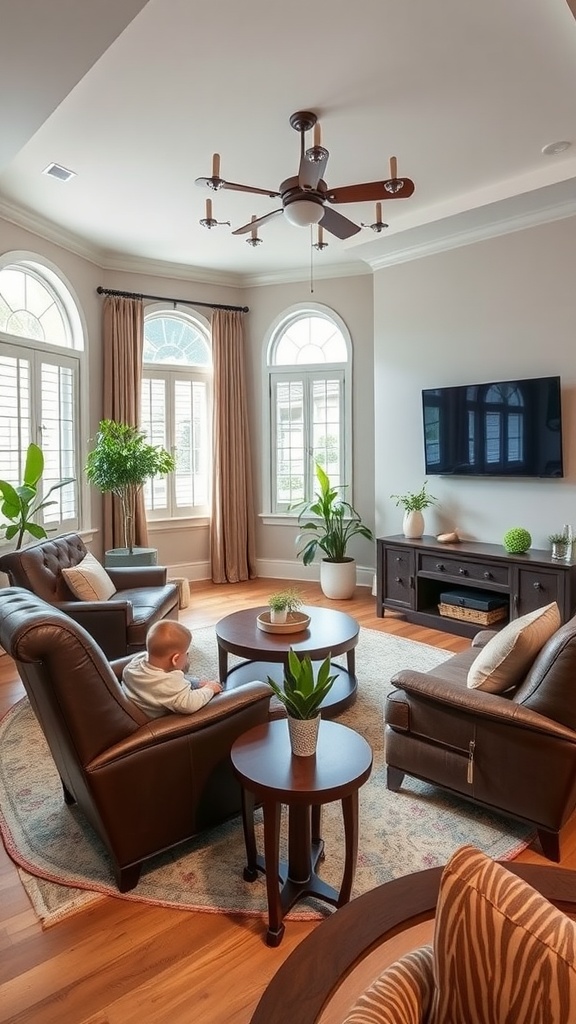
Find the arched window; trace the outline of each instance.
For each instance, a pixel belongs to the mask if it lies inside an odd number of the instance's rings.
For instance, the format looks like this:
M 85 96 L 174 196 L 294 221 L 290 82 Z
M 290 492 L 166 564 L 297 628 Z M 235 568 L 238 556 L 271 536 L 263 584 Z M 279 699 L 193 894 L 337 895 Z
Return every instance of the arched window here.
M 56 270 L 29 254 L 11 254 L 0 257 L 0 477 L 16 485 L 22 484 L 27 448 L 32 441 L 43 449 L 45 467 L 39 490 L 45 496 L 51 486 L 64 478 L 73 478 L 74 482 L 52 493 L 51 502 L 35 520 L 45 528 L 56 531 L 77 530 L 80 526 L 79 495 L 83 469 L 80 458 L 79 386 L 84 344 L 82 327 L 77 305 L 69 289 Z
M 270 479 L 271 483 L 270 506 L 273 513 L 287 512 L 293 504 L 312 499 L 317 482 L 314 473 L 315 462 L 319 462 L 327 471 L 333 486 L 350 485 L 351 418 L 350 414 L 351 374 L 351 341 L 345 325 L 334 312 L 316 304 L 292 310 L 282 316 L 272 329 L 268 346 L 268 369 L 270 404 Z
M 210 443 L 212 360 L 209 324 L 197 314 L 157 308 L 145 314 L 144 335 L 141 424 L 151 443 L 164 446 L 176 456 L 176 472 L 165 477 L 156 477 L 145 486 L 145 499 L 148 518 L 166 518 L 203 516 L 209 513 L 211 472 Z

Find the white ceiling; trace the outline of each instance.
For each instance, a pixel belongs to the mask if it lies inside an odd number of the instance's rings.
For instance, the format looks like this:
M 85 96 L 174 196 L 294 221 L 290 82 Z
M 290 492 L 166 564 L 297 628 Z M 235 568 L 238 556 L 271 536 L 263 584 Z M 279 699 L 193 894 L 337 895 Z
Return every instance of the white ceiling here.
M 315 274 L 361 272 L 416 252 L 576 212 L 576 23 L 565 0 L 296 0 L 284 9 L 267 0 L 227 0 L 213 4 L 194 0 L 103 0 L 90 4 L 76 0 L 27 0 L 26 4 L 4 4 L 0 42 L 0 88 L 9 101 L 0 105 L 0 214 L 94 257 L 106 267 L 137 266 L 139 259 L 176 264 L 180 275 L 193 267 L 195 276 L 238 283 L 285 278 L 310 270 L 310 233 L 278 217 L 260 228 L 263 244 L 254 249 L 224 225 L 209 231 L 199 225 L 207 196 L 213 199 L 215 216 L 236 227 L 279 206 L 278 199 L 220 190 L 216 195 L 195 186 L 194 178 L 211 175 L 211 153 L 220 152 L 224 179 L 272 189 L 299 169 L 299 135 L 288 125 L 291 113 L 304 108 L 318 113 L 329 158 L 325 177 L 330 188 L 387 178 L 390 155 L 397 155 L 399 172 L 415 180 L 412 198 L 382 203 L 388 230 L 378 235 L 367 228 L 346 242 L 327 235 L 328 249 L 314 256 Z M 335 207 L 357 223 L 375 221 L 374 203 Z M 40 173 L 53 160 L 78 174 L 66 184 Z M 563 139 L 574 144 L 560 156 L 542 156 L 541 147 Z

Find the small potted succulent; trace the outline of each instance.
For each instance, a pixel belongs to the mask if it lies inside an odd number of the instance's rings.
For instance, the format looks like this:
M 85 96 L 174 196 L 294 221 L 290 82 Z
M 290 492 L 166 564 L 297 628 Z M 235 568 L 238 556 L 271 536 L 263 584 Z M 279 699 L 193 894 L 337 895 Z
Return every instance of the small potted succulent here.
M 315 676 L 312 662 L 308 655 L 299 656 L 291 647 L 288 654 L 288 663 L 284 669 L 283 685 L 281 686 L 268 676 L 268 682 L 277 698 L 286 708 L 292 753 L 298 756 L 310 756 L 315 753 L 320 719 L 320 706 L 338 676 L 330 674 L 330 655 L 322 662 Z
M 289 616 L 300 608 L 302 604 L 302 599 L 298 591 L 292 588 L 288 588 L 271 594 L 268 600 L 268 604 L 270 611 L 270 621 L 274 623 L 281 623 L 286 622 Z
M 422 512 L 429 507 L 437 504 L 437 498 L 427 491 L 427 481 L 425 480 L 419 492 L 408 492 L 402 495 L 394 494 L 390 497 L 395 500 L 397 507 L 403 507 L 404 511 L 403 528 L 404 536 L 409 539 L 420 539 L 424 532 L 424 519 Z
M 559 532 L 549 535 L 548 539 L 552 548 L 551 557 L 555 560 L 570 560 L 572 555 L 572 540 L 570 535 L 565 528 L 564 532 Z

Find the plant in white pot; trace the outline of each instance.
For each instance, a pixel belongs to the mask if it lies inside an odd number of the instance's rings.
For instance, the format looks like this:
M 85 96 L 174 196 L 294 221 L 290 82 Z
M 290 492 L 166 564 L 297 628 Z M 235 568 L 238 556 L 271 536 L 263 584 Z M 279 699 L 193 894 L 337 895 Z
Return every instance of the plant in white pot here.
M 112 420 L 101 420 L 94 447 L 88 454 L 85 469 L 88 481 L 104 493 L 111 492 L 120 501 L 123 523 L 124 549 L 115 549 L 132 556 L 134 552 L 136 499 L 147 480 L 159 474 L 165 474 L 175 470 L 175 461 L 172 455 L 162 447 L 149 444 L 144 433 L 135 427 Z
M 298 756 L 310 756 L 315 753 L 320 719 L 320 706 L 338 676 L 330 674 L 330 655 L 322 662 L 315 677 L 314 668 L 309 655 L 299 656 L 291 647 L 288 654 L 288 662 L 284 670 L 283 687 L 268 676 L 268 682 L 277 697 L 284 705 L 286 709 L 291 744 L 293 753 Z
M 273 623 L 282 623 L 287 621 L 291 615 L 299 609 L 302 604 L 302 600 L 301 596 L 297 590 L 293 588 L 288 588 L 271 594 L 268 599 L 268 605 L 270 609 L 270 621 Z
M 352 597 L 356 584 L 356 562 L 347 553 L 348 543 L 357 535 L 373 542 L 374 538 L 372 530 L 362 522 L 361 516 L 353 506 L 340 496 L 340 489 L 331 485 L 329 477 L 321 466 L 316 462 L 315 472 L 319 487 L 312 501 L 295 506 L 300 509 L 298 519 L 301 531 L 296 539 L 297 543 L 305 542 L 298 554 L 306 566 L 311 564 L 319 548 L 324 554 L 321 565 L 320 581 L 323 592 L 329 599 L 344 599 Z M 314 517 L 310 522 L 301 522 L 308 516 Z
M 404 508 L 403 529 L 405 537 L 409 539 L 419 539 L 423 536 L 425 524 L 422 512 L 429 507 L 437 504 L 437 498 L 427 491 L 427 481 L 425 480 L 419 492 L 408 492 L 402 495 L 394 494 L 390 497 L 396 501 L 396 506 Z

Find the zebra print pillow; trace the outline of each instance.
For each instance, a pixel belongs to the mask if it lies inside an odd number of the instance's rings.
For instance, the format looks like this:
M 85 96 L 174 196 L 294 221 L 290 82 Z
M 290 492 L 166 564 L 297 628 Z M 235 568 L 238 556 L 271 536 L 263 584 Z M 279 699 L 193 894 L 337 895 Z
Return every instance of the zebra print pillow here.
M 469 845 L 457 851 L 446 865 L 443 873 L 436 917 L 434 943 L 434 967 L 436 990 L 429 1024 L 460 1024 L 467 1022 L 505 1024 L 528 1021 L 532 1024 L 572 1024 L 576 1019 L 576 924 L 527 884 Z
M 425 946 L 407 954 L 388 967 L 360 997 L 342 1024 L 419 1024 L 427 1020 L 432 1001 L 433 987 L 433 954 L 431 946 Z

